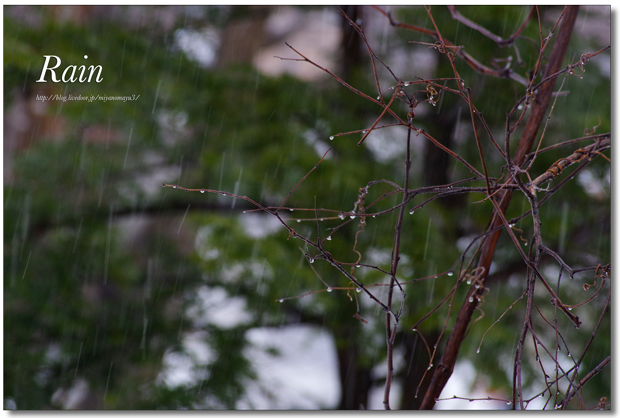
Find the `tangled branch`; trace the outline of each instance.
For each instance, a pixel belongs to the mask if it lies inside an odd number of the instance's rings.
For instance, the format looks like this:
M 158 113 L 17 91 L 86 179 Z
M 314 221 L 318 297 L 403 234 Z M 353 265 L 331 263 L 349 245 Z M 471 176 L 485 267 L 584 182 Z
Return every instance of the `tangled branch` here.
M 578 6 L 566 6 L 547 37 L 543 39 L 539 15 L 540 47 L 533 73 L 529 80 L 507 67 L 497 70 L 485 66 L 443 37 L 428 6 L 426 10 L 434 29 L 423 28 L 397 21 L 380 7 L 372 6 L 389 20 L 390 25 L 433 37 L 436 41 L 431 47 L 448 58 L 454 74 L 451 78 L 403 81 L 375 53 L 360 24 L 348 20 L 366 44 L 379 97 L 358 90 L 290 45 L 286 44 L 299 58 L 276 58 L 309 64 L 323 71 L 344 87 L 381 109 L 370 127 L 334 135 L 330 138 L 362 133 L 359 146 L 376 130 L 391 126 L 402 127 L 405 155 L 401 179 L 394 180 L 374 180 L 359 188 L 353 210 L 316 208 L 295 208 L 313 214 L 297 221 L 307 221 L 316 223 L 317 238 L 313 239 L 295 231 L 281 214 L 289 198 L 314 170 L 318 169 L 325 156 L 290 190 L 279 206 L 262 205 L 248 197 L 210 189 L 191 189 L 169 184 L 163 186 L 193 192 L 214 193 L 245 200 L 259 210 L 277 218 L 292 238 L 299 239 L 314 253 L 303 252 L 310 264 L 323 259 L 348 280 L 348 286 L 330 286 L 317 274 L 326 288 L 279 300 L 293 299 L 324 291 L 355 289 L 363 292 L 385 312 L 385 338 L 387 369 L 383 400 L 385 409 L 391 409 L 390 396 L 394 374 L 394 354 L 396 335 L 403 318 L 407 286 L 458 271 L 454 284 L 441 301 L 419 319 L 412 328 L 422 337 L 430 358 L 427 371 L 431 378 L 421 405 L 422 410 L 433 408 L 453 371 L 467 333 L 485 314 L 481 307 L 489 290 L 487 281 L 501 232 L 505 230 L 527 271 L 524 291 L 497 319 L 483 335 L 478 351 L 488 331 L 514 306 L 523 305 L 523 321 L 515 349 L 512 400 L 503 400 L 514 409 L 525 409 L 534 398 L 526 399 L 523 392 L 522 367 L 528 334 L 534 342 L 537 361 L 545 378 L 545 391 L 551 399 L 552 386 L 562 379 L 569 380 L 569 388 L 563 400 L 554 399 L 554 405 L 564 408 L 589 380 L 611 362 L 609 356 L 580 380 L 577 371 L 592 340 L 588 342 L 579 360 L 567 371 L 561 366 L 557 354 L 562 345 L 568 351 L 568 344 L 557 324 L 560 310 L 577 329 L 582 323 L 571 310 L 589 303 L 602 291 L 612 272 L 608 264 L 600 264 L 594 268 L 594 283 L 583 285 L 584 292 L 597 285 L 597 278 L 601 280 L 594 295 L 581 303 L 568 304 L 560 300 L 560 280 L 565 270 L 571 278 L 580 270 L 568 264 L 542 240 L 541 206 L 581 170 L 598 157 L 610 161 L 604 153 L 611 145 L 610 133 L 594 135 L 594 128 L 581 137 L 542 147 L 544 132 L 533 152 L 538 133 L 548 111 L 556 79 L 563 74 L 572 74 L 578 66 L 583 72 L 585 64 L 610 47 L 591 53 L 584 53 L 576 63 L 561 69 L 578 11 Z M 401 242 L 405 233 L 403 219 L 407 211 L 412 214 L 434 200 L 456 195 L 473 193 L 485 196 L 480 202 L 491 202 L 492 208 L 486 230 L 475 237 L 448 271 L 441 274 L 398 281 L 397 277 L 401 256 Z M 453 95 L 466 104 L 479 160 L 473 163 L 440 141 L 417 124 L 415 110 L 422 101 L 434 105 L 442 95 Z M 474 102 L 471 87 L 467 87 L 457 71 L 457 57 L 481 74 L 516 81 L 526 88 L 506 117 L 503 148 L 495 139 L 489 126 Z M 465 167 L 474 176 L 445 184 L 414 188 L 410 186 L 412 138 L 420 136 Z M 364 262 L 356 240 L 371 219 L 392 213 L 396 213 L 389 268 Z M 353 262 L 338 261 L 322 245 L 355 219 L 359 219 L 353 250 L 359 257 Z M 515 42 L 539 10 L 534 5 L 523 22 L 512 35 L 503 39 L 461 15 L 452 5 L 448 7 L 453 18 L 493 40 L 501 47 L 516 47 Z M 420 325 L 447 304 L 448 311 L 438 339 L 431 349 L 420 330 Z M 537 156 L 584 141 L 593 141 L 559 159 L 537 176 L 532 163 Z M 561 269 L 556 289 L 541 271 L 542 255 L 551 257 Z M 365 285 L 355 275 L 355 268 L 371 268 L 385 276 L 388 282 Z M 521 216 L 508 220 L 506 214 L 514 194 L 523 195 L 529 207 Z M 553 310 L 552 317 L 536 303 L 535 288 L 540 283 L 549 296 Z M 531 217 L 531 241 L 515 235 L 515 224 L 527 217 Z M 376 66 L 381 64 L 392 76 L 394 83 L 387 88 L 381 87 Z M 457 290 L 465 286 L 468 290 L 455 318 L 450 317 Z M 556 377 L 549 383 L 545 365 L 540 359 L 539 350 L 553 361 Z M 394 188 L 368 203 L 366 199 L 377 184 L 386 184 Z M 490 150 L 506 162 L 498 174 L 487 163 Z M 325 238 L 321 238 L 321 220 L 341 220 Z M 556 337 L 554 348 L 543 341 L 541 329 L 551 328 Z M 375 205 L 399 194 L 399 202 L 384 210 L 374 210 Z M 511 155 L 511 140 L 518 127 L 523 129 L 513 158 Z M 445 330 L 448 335 L 443 352 L 439 357 L 437 348 Z M 492 147 L 484 147 L 481 131 L 487 134 Z M 386 287 L 387 291 L 382 299 L 373 289 Z M 554 179 L 562 180 L 553 188 L 542 188 Z M 592 337 L 598 328 L 609 303 L 609 296 Z M 358 303 L 355 318 L 365 322 Z M 414 204 L 414 199 L 425 194 L 433 196 Z M 395 105 L 396 101 L 406 105 L 406 114 Z M 392 118 L 391 124 L 378 125 L 385 118 Z M 578 168 L 567 174 L 568 167 L 579 163 Z M 382 95 L 391 90 L 387 104 Z M 394 295 L 400 295 L 400 302 L 396 307 Z M 550 39 L 553 35 L 557 39 L 551 47 Z M 454 321 L 448 333 L 449 319 Z M 551 51 L 545 66 L 546 52 Z M 475 310 L 481 314 L 473 319 Z

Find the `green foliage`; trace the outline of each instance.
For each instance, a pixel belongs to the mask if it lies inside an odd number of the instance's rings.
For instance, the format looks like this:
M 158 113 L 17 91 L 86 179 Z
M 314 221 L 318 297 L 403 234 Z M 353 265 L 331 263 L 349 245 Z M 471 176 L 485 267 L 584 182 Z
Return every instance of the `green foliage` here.
M 93 407 L 112 409 L 234 409 L 257 373 L 247 355 L 247 329 L 309 322 L 322 326 L 334 335 L 338 349 L 359 348 L 359 363 L 369 369 L 385 359 L 385 315 L 324 260 L 308 261 L 314 253 L 273 218 L 255 211 L 248 201 L 218 194 L 187 193 L 173 189 L 160 189 L 161 182 L 234 193 L 277 208 L 331 146 L 325 158 L 291 195 L 279 214 L 296 231 L 315 240 L 318 233 L 324 238 L 339 228 L 323 246 L 364 284 L 383 296 L 387 275 L 359 264 L 374 264 L 389 272 L 397 211 L 366 219 L 363 229 L 356 218 L 343 225 L 337 214 L 352 210 L 360 189 L 375 179 L 402 182 L 406 134 L 385 134 L 386 140 L 400 144 L 404 153 L 388 161 L 378 161 L 369 147 L 356 145 L 361 135 L 328 137 L 369 127 L 382 110 L 333 81 L 306 83 L 289 76 L 267 77 L 250 68 L 203 69 L 174 47 L 172 35 L 127 28 L 104 19 L 91 26 L 59 23 L 42 8 L 43 25 L 34 28 L 5 15 L 4 60 L 5 109 L 12 104 L 22 88 L 36 95 L 43 54 L 54 53 L 67 63 L 102 63 L 104 83 L 47 85 L 51 93 L 81 95 L 141 95 L 132 102 L 53 102 L 45 111 L 66 123 L 62 139 L 35 137 L 31 146 L 14 156 L 14 181 L 4 187 L 5 398 L 12 398 L 20 410 L 53 408 L 52 395 L 83 378 L 97 399 Z M 484 231 L 492 209 L 490 202 L 476 203 L 483 195 L 469 195 L 458 208 L 434 201 L 404 218 L 398 281 L 426 278 L 408 286 L 402 326 L 404 333 L 447 295 L 456 284 L 458 274 L 448 275 L 461 253 L 459 238 Z M 609 198 L 595 201 L 577 181 L 570 182 L 541 210 L 545 241 L 584 266 L 610 258 L 610 234 L 603 219 L 609 219 Z M 464 352 L 495 387 L 505 391 L 512 383 L 504 364 L 514 356 L 515 331 L 521 327 L 524 299 L 517 303 L 486 336 L 479 355 L 475 353 L 483 334 L 524 290 L 521 271 L 492 283 L 482 307 L 484 317 L 472 325 Z M 608 132 L 610 97 L 603 93 L 609 81 L 590 65 L 583 81 L 569 75 L 563 88 L 571 95 L 559 97 L 545 138 L 558 138 L 551 143 L 578 137 L 602 120 L 597 132 Z M 459 60 L 458 67 L 498 142 L 503 141 L 504 117 L 524 91 L 517 83 L 480 76 Z M 162 380 L 165 354 L 190 355 L 182 338 L 197 331 L 204 332 L 204 342 L 213 354 L 206 363 L 194 362 L 191 382 L 176 388 Z M 433 15 L 444 36 L 487 65 L 499 54 L 494 42 L 452 20 L 446 8 L 433 7 Z M 516 19 L 506 19 L 504 7 L 462 7 L 461 13 L 502 37 L 512 33 L 530 9 L 515 7 Z M 202 305 L 201 292 L 222 292 L 241 301 L 250 317 L 227 328 L 215 321 L 213 311 Z M 461 124 L 471 125 L 467 108 L 453 95 L 443 94 L 438 109 L 420 113 L 420 125 L 435 136 L 440 112 L 459 112 Z M 503 236 L 496 259 L 499 272 L 521 260 L 511 241 Z M 451 147 L 468 161 L 478 161 L 470 128 Z M 402 21 L 432 28 L 424 8 L 402 8 L 396 16 Z M 445 304 L 419 328 L 426 333 L 444 328 L 449 307 Z M 498 175 L 504 162 L 482 132 L 489 170 Z M 417 150 L 409 188 L 423 187 L 423 148 Z M 601 375 L 583 391 L 589 400 L 609 390 L 609 376 Z M 365 206 L 394 190 L 388 183 L 370 185 Z M 566 152 L 538 157 L 532 171 L 542 173 Z M 538 49 L 518 39 L 521 57 L 530 69 Z M 370 214 L 398 205 L 402 195 L 396 194 L 367 209 Z M 374 79 L 355 76 L 352 85 L 373 97 Z M 410 40 L 432 41 L 398 30 L 390 41 L 412 47 Z M 88 140 L 83 130 L 91 126 L 108 127 L 106 139 Z M 527 201 L 516 196 L 506 218 L 517 217 L 528 209 Z M 604 180 L 608 165 L 602 159 L 588 167 L 596 178 Z M 578 234 L 584 231 L 598 238 L 595 248 L 584 249 Z M 469 174 L 456 160 L 448 166 L 455 180 Z M 459 286 L 449 311 L 452 316 L 468 290 Z M 453 75 L 443 57 L 433 78 Z M 591 370 L 601 359 L 589 352 L 582 369 Z M 526 239 L 532 238 L 531 222 L 517 224 Z M 592 352 L 608 352 L 609 340 L 606 336 Z M 570 292 L 561 299 L 582 301 L 584 292 Z M 537 40 L 537 25 L 529 25 L 523 35 Z M 220 8 L 206 8 L 207 20 L 219 18 Z M 409 203 L 408 209 L 430 197 L 422 194 Z M 366 324 L 354 319 L 357 301 Z M 186 314 L 194 309 L 207 320 L 202 322 Z M 536 302 L 549 309 L 547 294 Z M 598 333 L 609 336 L 609 320 Z M 573 107 L 576 102 L 588 103 L 587 110 Z M 418 74 L 397 74 L 403 79 L 413 79 Z M 580 282 L 592 279 L 585 275 L 571 279 Z M 586 52 L 578 42 L 574 54 Z M 314 208 L 322 219 L 317 229 Z M 523 365 L 530 373 L 536 364 Z

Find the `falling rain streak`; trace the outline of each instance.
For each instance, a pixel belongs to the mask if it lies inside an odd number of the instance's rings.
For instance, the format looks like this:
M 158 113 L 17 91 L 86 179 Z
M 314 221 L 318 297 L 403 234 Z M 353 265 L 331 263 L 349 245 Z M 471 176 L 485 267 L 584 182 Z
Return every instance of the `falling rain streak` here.
M 123 170 L 125 169 L 126 165 L 132 138 L 134 127 L 132 122 L 132 126 L 131 126 L 128 138 L 127 147 L 123 164 Z
M 177 234 L 179 234 L 184 223 L 189 210 L 191 205 L 188 205 L 186 210 L 180 223 L 179 227 L 177 231 Z
M 238 195 L 239 191 L 240 184 L 243 171 L 243 167 L 241 167 L 240 170 L 238 179 L 235 183 L 234 190 L 233 194 Z M 231 209 L 234 209 L 237 199 L 235 198 L 233 199 L 232 200 Z
M 431 227 L 432 220 L 433 219 L 429 218 L 427 232 L 426 236 L 426 240 L 424 250 L 423 261 L 426 261 L 427 257 L 427 252 L 429 244 Z
M 110 205 L 109 209 L 109 213 L 107 229 L 106 244 L 105 256 L 104 265 L 104 274 L 103 283 L 107 285 L 108 277 L 108 273 L 110 258 L 111 238 L 112 240 L 111 234 L 112 230 L 113 218 L 113 205 Z
M 157 102 L 159 95 L 159 94 L 162 81 L 161 78 L 158 83 L 152 109 L 151 114 L 154 114 L 155 112 Z

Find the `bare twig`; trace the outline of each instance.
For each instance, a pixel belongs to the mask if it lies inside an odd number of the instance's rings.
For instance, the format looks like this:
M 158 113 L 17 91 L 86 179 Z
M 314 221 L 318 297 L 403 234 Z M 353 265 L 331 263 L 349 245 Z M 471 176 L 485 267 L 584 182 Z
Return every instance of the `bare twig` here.
M 558 325 L 558 311 L 562 311 L 577 329 L 581 322 L 571 310 L 589 303 L 600 295 L 610 276 L 610 266 L 601 264 L 591 267 L 573 267 L 565 261 L 571 259 L 543 244 L 540 207 L 596 157 L 610 160 L 604 153 L 610 146 L 611 133 L 594 135 L 594 131 L 601 123 L 578 138 L 543 147 L 543 141 L 555 104 L 548 113 L 557 76 L 573 74 L 578 66 L 583 72 L 585 63 L 610 47 L 581 56 L 578 62 L 561 68 L 579 7 L 566 6 L 547 37 L 543 38 L 538 6 L 533 6 L 525 20 L 513 34 L 504 39 L 461 15 L 453 6 L 448 6 L 453 18 L 492 39 L 500 46 L 513 46 L 536 12 L 538 18 L 540 45 L 533 76 L 527 80 L 510 70 L 511 60 L 493 62 L 500 69 L 486 68 L 442 35 L 430 7 L 425 8 L 433 30 L 395 21 L 390 14 L 377 7 L 373 7 L 387 17 L 392 25 L 434 37 L 436 42 L 428 45 L 448 58 L 454 77 L 402 81 L 375 53 L 361 25 L 352 21 L 341 11 L 366 45 L 372 66 L 372 73 L 379 95 L 376 99 L 352 86 L 287 44 L 300 58 L 277 58 L 308 63 L 323 71 L 352 92 L 382 108 L 370 128 L 335 134 L 330 138 L 356 133 L 364 134 L 356 144 L 360 146 L 372 131 L 390 126 L 400 126 L 406 129 L 405 157 L 402 183 L 384 179 L 371 181 L 359 189 L 353 210 L 319 208 L 315 199 L 313 207 L 295 209 L 309 215 L 294 220 L 316 223 L 317 237 L 312 239 L 295 231 L 281 215 L 290 197 L 325 158 L 327 153 L 299 181 L 278 206 L 264 206 L 247 197 L 209 189 L 190 189 L 168 184 L 163 185 L 187 191 L 209 192 L 245 200 L 259 210 L 276 217 L 293 238 L 301 239 L 305 246 L 302 250 L 316 276 L 327 287 L 278 300 L 282 301 L 335 290 L 346 290 L 349 298 L 351 289 L 364 293 L 385 312 L 385 339 L 387 370 L 383 399 L 384 409 L 391 409 L 390 396 L 394 375 L 396 337 L 404 312 L 405 286 L 458 272 L 455 282 L 443 283 L 450 288 L 413 325 L 412 330 L 418 332 L 431 360 L 421 380 L 431 374 L 430 383 L 421 405 L 421 409 L 432 409 L 454 368 L 462 344 L 475 323 L 485 315 L 481 308 L 488 291 L 486 283 L 501 231 L 505 229 L 520 258 L 519 262 L 527 272 L 521 295 L 485 330 L 478 347 L 478 352 L 488 332 L 524 297 L 523 320 L 516 343 L 511 400 L 496 399 L 525 410 L 531 400 L 540 397 L 558 406 L 557 392 L 561 380 L 568 380 L 568 393 L 561 404 L 563 408 L 575 396 L 580 400 L 580 390 L 587 381 L 602 370 L 611 360 L 605 359 L 583 379 L 579 380 L 578 369 L 598 330 L 610 300 L 610 293 L 593 333 L 580 358 L 570 367 L 560 364 L 558 353 L 563 347 L 568 351 L 568 341 Z M 474 237 L 447 272 L 423 277 L 397 278 L 401 256 L 401 242 L 408 232 L 403 229 L 405 210 L 411 214 L 435 200 L 455 195 L 472 193 L 485 195 L 481 202 L 492 202 L 490 219 L 485 231 Z M 424 101 L 434 105 L 442 95 L 455 95 L 466 102 L 482 170 L 478 171 L 472 164 L 432 134 L 414 124 L 416 106 Z M 457 72 L 457 58 L 461 59 L 480 74 L 515 80 L 527 87 L 505 118 L 505 143 L 501 147 L 493 136 L 491 128 L 473 103 L 472 91 Z M 473 173 L 473 177 L 424 187 L 410 186 L 413 145 L 413 135 L 423 137 Z M 358 238 L 373 217 L 395 214 L 395 219 L 389 268 L 362 261 L 363 247 Z M 528 335 L 532 338 L 537 361 L 545 378 L 545 390 L 529 399 L 524 398 L 522 370 Z M 359 219 L 352 250 L 356 256 L 346 262 L 335 259 L 326 249 L 325 243 L 353 221 Z M 597 286 L 587 297 L 570 297 L 560 290 L 561 278 L 585 271 L 594 271 L 594 279 L 583 285 L 585 290 Z M 533 163 L 537 156 L 585 140 L 593 142 L 556 161 L 543 174 L 533 175 Z M 448 312 L 432 349 L 418 328 L 421 324 L 443 308 Z M 347 286 L 330 286 L 318 273 L 313 264 L 316 259 L 326 261 L 349 281 Z M 525 195 L 527 211 L 508 221 L 506 214 L 514 193 Z M 549 294 L 553 307 L 553 316 L 539 306 L 535 297 L 535 288 L 538 281 Z M 371 269 L 383 277 L 383 282 L 365 285 L 354 273 L 361 267 Z M 381 88 L 376 63 L 384 66 L 396 81 L 386 89 Z M 560 267 L 557 286 L 542 274 L 547 261 Z M 460 286 L 470 286 L 455 319 L 451 308 Z M 518 127 L 523 130 L 513 159 L 510 154 L 511 138 Z M 321 234 L 321 222 L 329 219 L 342 221 L 328 229 L 327 237 Z M 492 157 L 502 159 L 505 164 L 500 173 L 494 173 Z M 481 141 L 480 126 L 486 131 L 491 143 L 486 151 Z M 454 320 L 442 355 L 438 344 Z M 396 99 L 409 106 L 407 116 L 394 105 Z M 367 323 L 360 315 L 360 304 L 354 291 L 357 309 L 353 317 Z M 554 371 L 537 356 L 549 356 L 555 366 Z M 387 113 L 396 121 L 378 126 Z M 383 296 L 370 292 L 372 288 L 387 289 Z M 528 216 L 532 226 L 515 225 Z M 557 177 L 559 181 L 554 187 L 541 188 Z M 394 301 L 394 292 L 400 293 L 401 299 L 399 308 Z M 546 115 L 544 130 L 537 143 L 537 136 Z M 382 96 L 391 90 L 393 94 L 387 103 Z M 573 299 L 570 305 L 560 301 L 560 293 L 565 300 Z M 540 325 L 554 337 L 540 332 Z M 371 200 L 369 190 L 379 192 Z M 580 163 L 572 170 L 562 171 L 576 163 Z M 550 48 L 551 53 L 545 66 L 546 54 Z M 536 75 L 544 68 L 544 77 Z M 473 314 L 477 310 L 480 314 L 475 320 Z M 551 44 L 552 35 L 558 40 Z

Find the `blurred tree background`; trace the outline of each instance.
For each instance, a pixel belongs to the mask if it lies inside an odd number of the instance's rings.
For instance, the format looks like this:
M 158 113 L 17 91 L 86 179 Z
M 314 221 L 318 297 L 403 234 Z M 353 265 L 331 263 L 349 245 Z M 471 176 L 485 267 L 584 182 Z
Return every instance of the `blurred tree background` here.
M 326 291 L 326 287 L 347 287 L 346 279 L 324 262 L 308 264 L 299 240 L 289 239 L 283 227 L 242 200 L 216 194 L 189 193 L 160 187 L 162 182 L 231 192 L 276 207 L 331 146 L 330 154 L 290 197 L 286 207 L 352 210 L 360 187 L 377 178 L 400 182 L 405 148 L 401 127 L 377 130 L 358 148 L 359 136 L 329 136 L 370 127 L 381 110 L 306 63 L 280 60 L 273 55 L 297 58 L 284 41 L 370 96 L 377 90 L 365 47 L 334 7 L 246 6 L 4 6 L 4 408 L 15 409 L 227 409 L 380 408 L 385 375 L 384 312 L 360 295 L 361 314 L 369 323 L 352 318 L 357 306 L 346 290 Z M 475 353 L 483 334 L 523 291 L 525 271 L 511 241 L 503 234 L 483 309 L 486 315 L 472 327 L 462 352 L 465 366 L 475 370 L 463 391 L 509 398 L 515 345 L 522 317 L 515 308 L 485 337 L 479 357 Z M 541 213 L 546 243 L 576 267 L 610 262 L 610 165 L 600 158 L 564 187 Z M 483 232 L 491 212 L 488 206 L 471 204 L 477 196 L 461 195 L 432 202 L 405 221 L 400 275 L 402 281 L 449 271 L 472 237 Z M 610 131 L 610 53 L 594 57 L 582 79 L 568 76 L 554 110 L 543 146 L 577 137 L 598 124 L 597 133 Z M 401 79 L 450 77 L 449 62 L 430 48 L 409 41 L 433 42 L 432 38 L 390 26 L 388 19 L 369 7 L 348 6 L 346 14 L 363 22 L 373 49 Z M 420 406 L 415 391 L 430 361 L 424 345 L 410 327 L 443 298 L 453 285 L 445 276 L 408 286 L 405 319 L 397 339 L 398 361 L 394 397 L 405 410 Z M 353 221 L 336 232 L 328 247 L 335 259 L 353 263 L 361 261 L 389 267 L 395 213 L 368 220 L 363 234 Z M 416 123 L 468 160 L 477 160 L 467 107 L 446 93 L 434 108 L 424 103 L 416 111 Z M 519 83 L 482 76 L 460 61 L 459 71 L 497 140 L 503 139 L 505 115 L 525 90 Z M 513 48 L 501 49 L 479 33 L 453 20 L 447 8 L 433 7 L 433 15 L 444 36 L 489 67 L 494 59 L 516 54 Z M 463 168 L 416 137 L 410 188 L 452 182 L 466 175 Z M 609 44 L 609 7 L 581 9 L 566 63 Z M 502 37 L 510 36 L 527 16 L 530 7 L 459 7 L 461 13 Z M 103 65 L 102 83 L 37 83 L 45 55 L 58 55 L 65 65 Z M 610 319 L 607 313 L 599 335 L 587 353 L 582 370 L 592 370 L 610 351 Z M 610 394 L 611 375 L 608 367 L 583 388 L 582 398 L 589 405 Z M 135 101 L 40 101 L 36 97 L 54 95 L 140 96 Z M 523 65 L 511 64 L 524 78 L 538 55 L 537 45 L 521 38 L 516 43 Z M 393 8 L 396 20 L 432 28 L 423 7 Z M 580 309 L 583 341 L 571 341 L 576 351 L 582 350 L 599 315 L 587 305 Z M 294 228 L 312 237 L 317 231 L 312 212 L 293 210 L 287 216 L 301 221 Z M 422 331 L 436 341 L 448 311 L 442 310 L 423 323 Z M 569 152 L 542 154 L 535 162 L 540 173 Z M 552 27 L 562 7 L 541 7 L 543 28 Z M 385 281 L 376 270 L 360 268 L 355 273 L 366 284 Z M 386 183 L 370 187 L 367 203 L 392 190 Z M 323 237 L 342 222 L 334 215 L 320 223 Z M 526 211 L 526 199 L 513 202 L 508 218 Z M 535 18 L 522 35 L 539 40 Z M 394 84 L 386 70 L 378 70 L 383 89 Z M 305 377 L 318 389 L 314 392 L 296 381 Z M 583 290 L 562 298 L 581 302 Z M 376 209 L 387 209 L 401 198 L 396 196 Z M 488 158 L 497 174 L 503 160 Z M 591 276 L 575 276 L 579 288 Z M 533 375 L 536 362 L 522 366 Z M 461 301 L 467 289 L 459 289 L 455 300 Z M 311 380 L 313 369 L 326 372 Z M 533 233 L 525 222 L 523 236 Z

